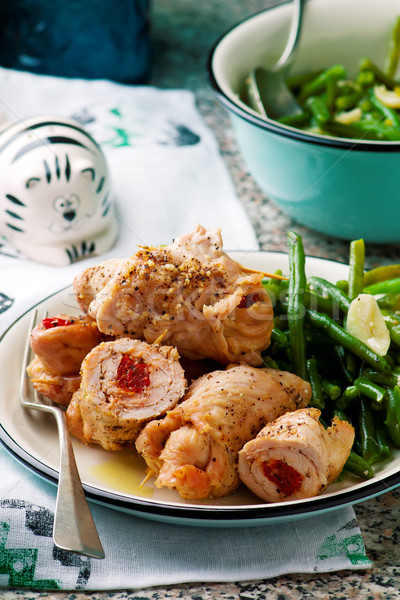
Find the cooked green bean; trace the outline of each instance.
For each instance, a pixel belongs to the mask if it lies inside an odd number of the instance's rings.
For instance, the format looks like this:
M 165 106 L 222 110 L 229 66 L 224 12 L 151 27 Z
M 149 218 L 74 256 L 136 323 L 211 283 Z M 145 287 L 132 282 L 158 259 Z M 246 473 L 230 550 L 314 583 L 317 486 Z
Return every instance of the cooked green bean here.
M 368 377 L 364 376 L 359 376 L 354 382 L 354 386 L 358 389 L 360 393 L 375 401 L 379 405 L 383 403 L 387 395 L 387 391 L 376 383 L 371 381 Z
M 400 346 L 400 317 L 394 313 L 388 311 L 381 308 L 382 315 L 387 327 L 389 331 L 391 340 Z
M 355 378 L 355 369 L 353 364 L 349 364 L 348 356 L 343 346 L 341 345 L 334 345 L 334 352 L 338 361 L 341 371 L 343 377 L 345 381 L 349 384 L 353 382 Z
M 291 231 L 288 235 L 289 267 L 289 280 L 278 283 L 271 281 L 265 282 L 267 290 L 272 284 L 280 297 L 276 300 L 274 323 L 270 346 L 263 354 L 266 364 L 272 367 L 294 372 L 310 382 L 312 393 L 310 404 L 322 410 L 322 422 L 329 423 L 335 416 L 353 424 L 355 431 L 354 443 L 345 470 L 365 479 L 373 476 L 372 464 L 390 459 L 393 445 L 400 448 L 400 316 L 394 310 L 380 309 L 391 334 L 391 344 L 386 355 L 378 355 L 370 347 L 348 332 L 345 326 L 351 299 L 374 284 L 391 285 L 390 279 L 400 278 L 400 264 L 364 272 L 365 248 L 363 240 L 355 240 L 350 244 L 349 281 L 343 281 L 337 286 L 320 277 L 306 277 L 304 250 L 300 236 Z M 393 294 L 394 302 L 399 302 L 400 294 Z M 384 296 L 377 295 L 378 300 Z
M 327 104 L 326 100 L 321 96 L 312 96 L 307 99 L 306 103 L 306 107 L 310 110 L 311 114 L 319 125 L 323 127 L 331 118 L 331 113 Z
M 323 410 L 325 406 L 325 402 L 323 396 L 323 392 L 321 380 L 318 371 L 317 362 L 315 358 L 309 358 L 306 362 L 307 367 L 308 379 L 310 383 L 312 394 L 311 405 L 319 409 Z
M 353 78 L 349 77 L 344 66 L 339 63 L 328 68 L 294 75 L 288 78 L 286 83 L 292 91 L 303 111 L 300 115 L 284 116 L 278 119 L 280 123 L 304 130 L 324 135 L 360 140 L 383 141 L 400 141 L 400 109 L 395 105 L 394 109 L 390 98 L 386 99 L 386 93 L 393 94 L 399 85 L 395 78 L 400 56 L 400 16 L 395 19 L 387 46 L 383 69 L 368 57 L 362 58 L 359 62 L 359 67 Z M 243 101 L 249 101 L 244 96 Z
M 387 410 L 385 423 L 388 429 L 390 437 L 395 446 L 399 448 L 400 446 L 400 389 L 397 385 L 392 389 L 388 387 L 388 393 Z
M 369 403 L 365 399 L 361 398 L 360 400 L 359 413 L 359 430 L 362 454 L 362 456 L 369 464 L 373 464 L 379 460 L 379 446 L 377 441 L 374 420 Z
M 396 72 L 397 68 L 400 58 L 400 16 L 396 18 L 396 19 L 392 29 L 384 62 L 383 70 L 389 77 L 393 78 Z
M 378 421 L 375 425 L 376 440 L 378 444 L 379 450 L 379 460 L 384 460 L 391 456 L 391 449 L 389 445 L 387 429 L 384 423 Z
M 316 292 L 323 297 L 331 298 L 339 307 L 344 313 L 347 313 L 350 305 L 350 300 L 347 294 L 345 293 L 335 285 L 329 282 L 321 277 L 312 276 L 307 280 L 311 290 Z
M 356 452 L 351 451 L 349 456 L 345 464 L 345 470 L 363 479 L 369 479 L 374 476 L 374 472 L 369 463 L 362 457 L 355 453 Z
M 394 277 L 396 278 L 388 279 L 371 284 L 367 286 L 364 285 L 364 292 L 369 293 L 374 295 L 379 294 L 391 294 L 396 293 L 396 294 L 400 293 L 400 277 Z
M 365 344 L 350 334 L 342 327 L 332 319 L 326 315 L 315 311 L 307 310 L 307 320 L 313 325 L 326 331 L 333 340 L 351 351 L 357 356 L 381 372 L 386 373 L 391 373 L 391 366 L 388 360 L 384 357 L 379 355 L 372 350 Z
M 400 264 L 394 264 L 390 265 L 386 265 L 379 267 L 375 268 L 364 273 L 364 289 L 372 285 L 377 283 L 382 282 L 395 278 L 400 277 Z
M 338 64 L 330 68 L 325 70 L 313 79 L 303 84 L 300 90 L 300 92 L 297 98 L 300 104 L 302 104 L 310 97 L 320 92 L 325 90 L 326 84 L 328 79 L 333 77 L 337 79 L 344 79 L 346 75 L 346 71 L 343 65 Z
M 293 231 L 288 233 L 287 240 L 289 255 L 289 289 L 288 308 L 287 312 L 288 318 L 288 324 L 290 335 L 290 343 L 294 372 L 303 379 L 307 379 L 307 375 L 304 328 L 305 309 L 304 302 L 304 294 L 306 287 L 305 262 L 305 255 L 301 237 Z
M 373 105 L 388 121 L 391 125 L 397 129 L 400 129 L 400 119 L 395 110 L 381 102 L 376 95 L 375 91 L 373 89 L 369 93 L 370 100 Z
M 288 347 L 289 343 L 289 342 L 287 334 L 276 327 L 274 327 L 271 333 L 271 342 L 273 342 L 279 346 L 280 347 L 284 348 Z
M 363 291 L 364 285 L 364 274 L 365 252 L 365 246 L 363 238 L 358 240 L 353 240 L 350 244 L 349 267 L 349 289 L 348 293 L 350 300 L 354 299 Z
M 393 372 L 389 374 L 384 374 L 374 370 L 370 369 L 364 369 L 363 374 L 366 377 L 371 381 L 378 384 L 382 386 L 386 386 L 393 387 L 400 384 L 400 375 Z
M 342 392 L 341 388 L 338 384 L 328 380 L 329 379 L 323 378 L 322 377 L 321 382 L 323 391 L 326 396 L 331 400 L 336 400 L 341 396 Z
M 383 70 L 378 67 L 373 61 L 368 58 L 362 58 L 359 64 L 360 71 L 368 70 L 373 72 L 376 80 L 382 83 L 387 87 L 393 89 L 397 84 L 395 80 L 391 77 L 383 72 Z

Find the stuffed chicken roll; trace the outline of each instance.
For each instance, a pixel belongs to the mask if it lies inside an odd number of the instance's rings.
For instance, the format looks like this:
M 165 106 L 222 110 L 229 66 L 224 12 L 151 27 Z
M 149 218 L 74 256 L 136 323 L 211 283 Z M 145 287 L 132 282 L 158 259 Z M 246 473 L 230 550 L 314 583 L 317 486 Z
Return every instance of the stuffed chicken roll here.
M 74 374 L 78 374 L 83 360 L 90 350 L 100 342 L 102 335 L 98 329 L 95 321 L 85 316 L 75 317 L 63 314 L 45 318 L 33 329 L 30 338 L 31 349 L 40 360 L 47 372 L 62 376 Z
M 233 362 L 245 362 L 254 366 L 262 365 L 261 351 L 269 345 L 273 322 L 273 311 L 271 302 L 262 285 L 263 274 L 245 268 L 222 251 L 222 240 L 220 230 L 208 231 L 199 225 L 194 231 L 175 239 L 173 243 L 164 247 L 144 247 L 135 254 L 121 262 L 113 263 L 106 262 L 96 268 L 89 268 L 74 279 L 74 289 L 80 306 L 95 320 L 100 331 L 113 336 L 129 336 L 146 340 L 149 344 L 164 334 L 163 343 L 175 346 L 182 357 L 192 360 L 207 358 L 226 364 Z
M 84 359 L 81 370 L 81 382 L 79 390 L 75 393 L 67 410 L 67 420 L 72 434 L 86 443 L 96 443 L 108 450 L 115 450 L 133 444 L 140 430 L 146 422 L 162 415 L 173 408 L 185 393 L 186 382 L 183 370 L 179 362 L 179 355 L 174 347 L 151 345 L 144 342 L 128 338 L 121 338 L 114 341 L 103 342 L 93 349 Z
M 80 369 L 82 361 L 90 350 L 98 344 L 103 336 L 97 327 L 96 322 L 86 316 L 74 317 L 64 314 L 44 318 L 32 331 L 30 338 L 31 348 L 35 355 L 27 369 L 33 387 L 42 394 L 60 405 L 68 406 L 74 392 L 80 387 Z
M 238 452 L 248 440 L 252 439 L 264 425 L 286 412 L 306 406 L 311 396 L 309 383 L 290 373 L 271 369 L 259 369 L 249 366 L 242 365 L 204 375 L 191 384 L 182 402 L 164 418 L 147 424 L 136 440 L 136 448 L 156 476 L 155 484 L 177 490 L 183 498 L 194 499 L 225 496 L 234 491 L 239 484 L 237 469 Z
M 269 502 L 275 502 L 312 497 L 319 494 L 339 476 L 348 457 L 354 440 L 354 428 L 346 421 L 341 421 L 336 416 L 326 430 L 319 420 L 320 412 L 317 408 L 307 408 L 285 414 L 265 426 L 254 439 L 246 443 L 239 453 L 239 477 L 257 496 Z

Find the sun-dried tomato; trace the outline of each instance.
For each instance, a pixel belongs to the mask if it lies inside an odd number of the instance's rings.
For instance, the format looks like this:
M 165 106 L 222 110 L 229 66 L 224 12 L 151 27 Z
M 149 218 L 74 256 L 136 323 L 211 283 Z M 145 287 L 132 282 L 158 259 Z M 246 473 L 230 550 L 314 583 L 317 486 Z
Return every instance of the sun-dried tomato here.
M 117 371 L 117 381 L 119 386 L 131 392 L 138 393 L 142 392 L 150 383 L 150 370 L 147 364 L 135 361 L 128 355 L 124 354 L 120 362 Z
M 250 294 L 246 296 L 242 296 L 240 303 L 237 306 L 237 308 L 248 308 L 260 300 L 260 298 L 259 294 Z
M 67 326 L 72 324 L 72 321 L 70 320 L 59 317 L 47 317 L 42 320 L 41 325 L 43 329 L 48 329 L 61 326 Z
M 270 459 L 272 460 L 262 462 L 262 467 L 264 475 L 273 483 L 277 486 L 281 493 L 286 496 L 290 496 L 299 490 L 303 480 L 303 476 L 295 469 L 280 459 Z

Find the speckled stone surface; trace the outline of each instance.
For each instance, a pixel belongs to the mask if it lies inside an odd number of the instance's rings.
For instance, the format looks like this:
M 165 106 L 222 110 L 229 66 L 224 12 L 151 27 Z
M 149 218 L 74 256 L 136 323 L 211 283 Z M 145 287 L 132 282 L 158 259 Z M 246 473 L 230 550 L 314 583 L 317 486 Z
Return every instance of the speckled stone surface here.
M 347 262 L 348 243 L 322 236 L 296 224 L 269 202 L 249 175 L 238 150 L 226 110 L 218 104 L 208 84 L 205 66 L 209 49 L 222 33 L 240 20 L 274 3 L 268 0 L 162 0 L 153 0 L 152 32 L 155 59 L 150 83 L 159 87 L 189 89 L 195 93 L 199 110 L 218 140 L 222 154 L 229 168 L 239 197 L 242 201 L 254 226 L 262 249 L 286 251 L 286 231 L 293 228 L 301 234 L 307 254 Z M 54 592 L 0 591 L 2 600 L 171 600 L 175 599 L 186 600 L 348 600 L 359 598 L 366 600 L 394 600 L 400 598 L 400 492 L 394 491 L 355 506 L 368 556 L 374 563 L 370 570 L 317 575 L 289 575 L 269 580 L 211 585 L 193 584 L 127 591 L 103 592 Z M 375 245 L 367 248 L 367 267 L 399 260 L 400 247 Z

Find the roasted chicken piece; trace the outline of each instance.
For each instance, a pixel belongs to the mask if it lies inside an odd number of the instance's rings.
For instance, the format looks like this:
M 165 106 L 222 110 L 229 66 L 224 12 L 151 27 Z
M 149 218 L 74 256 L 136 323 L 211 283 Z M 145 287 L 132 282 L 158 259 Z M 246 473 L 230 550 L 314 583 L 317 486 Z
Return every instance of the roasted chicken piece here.
M 27 369 L 28 374 L 32 384 L 36 390 L 56 403 L 63 406 L 68 406 L 73 394 L 79 389 L 80 383 L 80 374 L 78 373 L 64 376 L 47 371 L 38 357 L 35 357 L 30 363 Z
M 180 355 L 191 360 L 209 358 L 224 364 L 232 362 L 244 362 L 256 366 L 262 364 L 261 351 L 269 345 L 271 331 L 273 327 L 273 311 L 271 303 L 261 283 L 263 274 L 246 269 L 223 252 L 220 231 L 207 231 L 200 225 L 193 232 L 177 238 L 171 245 L 164 247 L 145 247 L 118 266 L 116 275 L 104 280 L 105 286 L 99 290 L 102 281 L 98 274 L 108 267 L 106 262 L 99 266 L 97 271 L 85 271 L 75 279 L 74 286 L 79 304 L 96 321 L 100 331 L 115 336 L 131 336 L 152 342 L 164 334 L 163 342 L 177 347 Z M 98 291 L 87 307 L 88 298 L 93 294 L 93 289 Z
M 90 350 L 97 345 L 103 336 L 97 328 L 96 322 L 86 316 L 76 317 L 60 314 L 42 320 L 33 330 L 30 337 L 30 344 L 35 356 L 27 370 L 32 384 L 38 391 L 58 404 L 67 406 L 74 392 L 80 387 L 80 369 L 83 359 Z
M 169 346 L 150 345 L 144 342 L 129 338 L 121 338 L 114 341 L 103 342 L 97 346 L 87 355 L 82 364 L 80 388 L 74 395 L 67 410 L 67 420 L 72 433 L 86 443 L 95 443 L 110 451 L 132 445 L 144 424 L 174 408 L 185 392 L 186 382 L 176 349 Z
M 319 420 L 320 412 L 317 408 L 307 408 L 285 414 L 263 428 L 254 439 L 246 443 L 239 453 L 239 477 L 257 496 L 269 502 L 276 502 L 306 498 L 318 495 L 331 483 L 336 480 L 341 472 L 348 457 L 354 440 L 354 428 L 346 421 L 342 421 L 336 417 L 332 420 L 332 425 L 326 430 Z
M 33 330 L 30 337 L 30 343 L 32 350 L 39 359 L 48 373 L 62 376 L 74 374 L 78 374 L 83 360 L 90 350 L 100 342 L 102 335 L 98 329 L 95 321 L 85 316 L 77 317 L 62 314 L 43 319 Z
M 109 282 L 123 271 L 125 266 L 126 259 L 116 258 L 106 260 L 95 266 L 88 268 L 77 277 L 74 282 L 74 288 L 79 305 L 86 314 L 90 304 L 94 299 L 97 293 L 103 289 Z
M 290 373 L 267 368 L 254 368 L 250 366 L 239 365 L 204 375 L 191 384 L 182 402 L 162 419 L 153 421 L 146 425 L 136 440 L 136 448 L 156 476 L 155 484 L 177 490 L 183 498 L 194 499 L 226 496 L 235 490 L 239 484 L 237 469 L 238 452 L 248 440 L 252 439 L 266 424 L 284 413 L 307 405 L 311 396 L 310 384 Z

